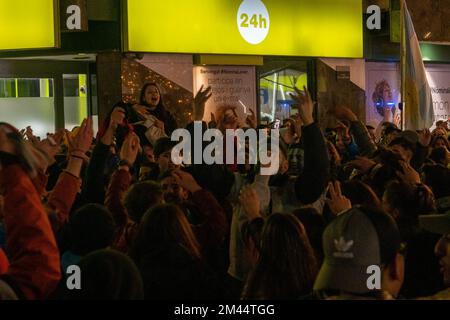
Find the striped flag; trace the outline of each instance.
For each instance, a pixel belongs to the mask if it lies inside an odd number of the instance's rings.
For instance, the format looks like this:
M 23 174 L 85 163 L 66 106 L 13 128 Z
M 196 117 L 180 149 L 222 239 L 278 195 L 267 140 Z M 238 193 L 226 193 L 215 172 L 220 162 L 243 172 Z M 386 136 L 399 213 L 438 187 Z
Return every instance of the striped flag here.
M 421 130 L 425 128 L 431 128 L 434 122 L 434 112 L 432 98 L 432 93 L 427 79 L 426 72 L 421 53 L 418 38 L 415 31 L 413 23 L 406 4 L 405 0 L 402 0 L 403 4 L 402 6 L 403 10 L 402 14 L 404 19 L 403 28 L 404 35 L 402 38 L 402 67 L 406 69 L 402 73 L 404 77 L 403 82 L 405 96 L 402 98 L 405 103 L 404 121 L 406 130 Z

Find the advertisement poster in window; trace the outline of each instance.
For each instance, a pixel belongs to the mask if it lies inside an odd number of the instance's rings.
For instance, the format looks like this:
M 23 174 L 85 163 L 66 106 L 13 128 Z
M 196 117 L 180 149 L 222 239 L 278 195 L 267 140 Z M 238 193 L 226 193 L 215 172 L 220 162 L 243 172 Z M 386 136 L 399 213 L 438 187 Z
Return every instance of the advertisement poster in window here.
M 377 128 L 379 124 L 385 121 L 394 122 L 399 122 L 401 114 L 398 105 L 401 96 L 400 87 L 400 71 L 398 63 L 375 63 L 367 62 L 366 67 L 366 123 Z M 427 64 L 426 67 L 428 81 L 432 92 L 435 117 L 435 122 L 441 120 L 449 120 L 450 116 L 450 66 L 441 64 Z M 434 129 L 434 125 L 429 129 Z
M 246 118 L 251 114 L 252 110 L 256 116 L 256 82 L 255 67 L 227 66 L 199 66 L 194 68 L 194 92 L 197 92 L 202 86 L 205 88 L 211 85 L 212 91 L 212 95 L 205 107 L 204 118 L 203 120 L 209 122 L 213 113 L 217 120 L 218 112 L 227 107 L 232 107 L 235 111 L 237 117 L 241 126 L 244 126 Z
M 450 65 L 430 64 L 426 66 L 428 79 L 429 84 L 432 92 L 433 100 L 433 104 L 435 116 L 435 121 L 443 120 L 445 121 L 450 119 Z
M 366 63 L 366 123 L 376 128 L 378 128 L 380 124 L 386 121 L 393 122 L 400 126 L 401 114 L 398 105 L 400 101 L 400 71 L 397 63 Z

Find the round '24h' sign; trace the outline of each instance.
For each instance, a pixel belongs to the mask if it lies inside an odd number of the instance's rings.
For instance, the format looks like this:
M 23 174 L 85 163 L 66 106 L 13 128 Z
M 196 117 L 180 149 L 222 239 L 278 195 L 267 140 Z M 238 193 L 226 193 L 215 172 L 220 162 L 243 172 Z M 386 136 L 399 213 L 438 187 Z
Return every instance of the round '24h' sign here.
M 251 44 L 256 45 L 264 41 L 267 36 L 269 32 L 270 26 L 270 18 L 269 13 L 264 3 L 260 0 L 244 0 L 241 4 L 238 11 L 237 20 L 238 28 L 240 33 L 244 40 Z

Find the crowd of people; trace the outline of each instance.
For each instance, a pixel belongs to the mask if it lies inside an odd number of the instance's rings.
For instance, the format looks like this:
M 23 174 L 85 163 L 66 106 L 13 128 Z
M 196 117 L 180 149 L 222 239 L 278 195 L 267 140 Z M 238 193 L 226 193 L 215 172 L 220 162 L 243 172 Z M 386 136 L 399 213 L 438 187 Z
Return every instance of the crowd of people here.
M 450 147 L 448 122 L 440 121 L 435 130 L 402 131 L 393 123 L 385 122 L 378 128 L 366 126 L 347 106 L 332 106 L 330 113 L 337 119 L 338 126 L 322 130 L 313 117 L 314 104 L 306 88 L 291 95 L 299 114 L 282 122 L 278 149 L 279 169 L 277 175 L 265 176 L 260 174 L 260 164 L 245 163 L 177 165 L 173 161 L 172 150 L 178 143 L 171 140 L 171 133 L 180 127 L 165 107 L 157 84 L 146 84 L 137 104 L 120 102 L 114 106 L 95 138 L 91 118 L 72 131 L 61 130 L 42 139 L 34 136 L 31 127 L 20 131 L 7 123 L 0 123 L 0 299 L 39 299 L 64 300 L 68 299 L 195 300 L 228 299 L 232 300 L 395 299 L 450 299 Z M 253 113 L 241 124 L 233 105 L 220 107 L 209 123 L 203 121 L 203 129 L 265 129 L 270 132 L 270 126 L 258 125 Z M 205 104 L 211 96 L 211 88 L 201 88 L 193 100 L 193 120 L 185 128 L 193 133 L 194 122 L 204 119 Z M 74 266 L 80 269 L 80 286 L 71 286 Z

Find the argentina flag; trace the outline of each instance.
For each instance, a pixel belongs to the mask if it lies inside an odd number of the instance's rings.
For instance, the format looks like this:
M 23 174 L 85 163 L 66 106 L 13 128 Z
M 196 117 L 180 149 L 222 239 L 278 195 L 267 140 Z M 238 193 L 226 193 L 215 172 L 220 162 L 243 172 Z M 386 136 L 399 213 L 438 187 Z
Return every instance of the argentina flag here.
M 421 130 L 427 128 L 431 128 L 434 122 L 434 112 L 432 98 L 432 93 L 427 78 L 425 67 L 423 61 L 418 38 L 415 31 L 414 26 L 405 1 L 403 0 L 403 10 L 402 14 L 404 19 L 404 23 L 403 28 L 404 36 L 402 40 L 403 52 L 402 58 L 405 59 L 402 64 L 405 69 L 404 90 L 406 96 L 402 98 L 405 103 L 404 121 L 406 130 Z

